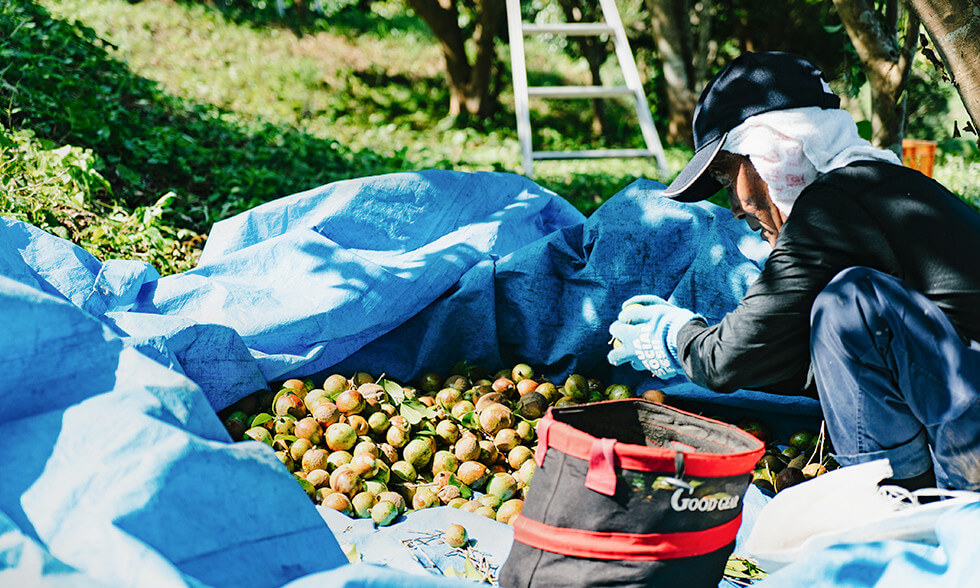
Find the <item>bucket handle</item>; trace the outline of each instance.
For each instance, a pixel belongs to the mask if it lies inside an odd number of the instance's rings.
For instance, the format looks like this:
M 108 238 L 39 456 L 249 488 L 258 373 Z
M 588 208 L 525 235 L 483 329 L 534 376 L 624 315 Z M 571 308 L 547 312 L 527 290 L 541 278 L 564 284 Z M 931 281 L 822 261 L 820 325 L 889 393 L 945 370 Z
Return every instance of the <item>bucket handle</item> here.
M 614 447 L 617 440 L 608 438 L 601 438 L 593 441 L 590 450 L 589 466 L 585 481 L 585 486 L 590 489 L 606 496 L 614 496 L 616 489 L 616 468 Z

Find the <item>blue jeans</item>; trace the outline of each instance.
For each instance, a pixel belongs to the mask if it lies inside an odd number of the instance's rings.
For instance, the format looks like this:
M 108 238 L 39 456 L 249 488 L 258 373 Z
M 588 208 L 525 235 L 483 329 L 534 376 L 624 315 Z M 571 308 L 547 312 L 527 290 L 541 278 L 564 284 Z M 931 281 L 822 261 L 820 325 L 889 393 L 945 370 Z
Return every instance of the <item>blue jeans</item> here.
M 912 478 L 933 468 L 941 485 L 963 489 L 980 490 L 980 343 L 959 336 L 945 314 L 930 300 L 890 275 L 858 266 L 839 273 L 816 298 L 811 313 L 811 357 L 820 401 L 837 461 L 844 466 L 888 457 L 892 466 L 894 478 Z

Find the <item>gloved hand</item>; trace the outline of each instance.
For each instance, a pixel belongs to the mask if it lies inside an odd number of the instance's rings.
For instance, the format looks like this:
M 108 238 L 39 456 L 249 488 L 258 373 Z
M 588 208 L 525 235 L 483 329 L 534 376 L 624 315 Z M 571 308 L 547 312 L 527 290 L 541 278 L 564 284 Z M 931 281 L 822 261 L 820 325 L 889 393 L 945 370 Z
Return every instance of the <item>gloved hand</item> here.
M 641 295 L 632 297 L 624 302 L 618 318 L 609 328 L 610 334 L 622 344 L 608 353 L 607 358 L 612 365 L 620 365 L 628 362 L 638 371 L 648 370 L 661 379 L 668 379 L 682 370 L 678 357 L 676 340 L 677 333 L 684 324 L 694 318 L 703 318 L 690 311 L 676 306 L 655 295 Z

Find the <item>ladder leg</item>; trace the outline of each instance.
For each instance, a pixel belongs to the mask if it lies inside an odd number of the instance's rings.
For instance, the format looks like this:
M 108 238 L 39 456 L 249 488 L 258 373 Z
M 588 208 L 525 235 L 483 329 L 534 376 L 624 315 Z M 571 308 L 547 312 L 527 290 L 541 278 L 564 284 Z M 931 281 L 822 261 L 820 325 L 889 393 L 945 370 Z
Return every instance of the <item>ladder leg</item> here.
M 532 136 L 530 122 L 528 90 L 524 49 L 524 36 L 522 28 L 522 17 L 520 7 L 520 0 L 506 0 L 506 6 L 513 82 L 514 90 L 518 137 L 521 149 L 523 164 L 523 173 L 530 178 L 533 172 L 532 147 Z
M 635 108 L 642 134 L 647 147 L 656 157 L 661 172 L 668 173 L 664 151 L 654 124 L 646 97 L 626 35 L 624 26 L 621 20 L 615 0 L 599 0 L 605 21 L 614 28 L 614 45 L 618 61 L 627 86 L 633 90 Z

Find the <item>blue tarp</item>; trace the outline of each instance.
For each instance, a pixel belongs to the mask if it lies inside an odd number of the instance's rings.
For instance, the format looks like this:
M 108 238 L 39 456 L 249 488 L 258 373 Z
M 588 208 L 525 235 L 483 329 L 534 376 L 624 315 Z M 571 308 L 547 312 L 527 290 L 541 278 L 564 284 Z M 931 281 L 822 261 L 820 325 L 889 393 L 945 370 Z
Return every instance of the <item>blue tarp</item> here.
M 0 436 L 0 584 L 143 585 L 341 585 L 414 586 L 419 577 L 395 566 L 347 565 L 335 524 L 329 526 L 265 444 L 231 442 L 214 412 L 278 379 L 361 370 L 403 379 L 464 360 L 493 367 L 529 360 L 554 379 L 575 371 L 612 381 L 661 387 L 673 396 L 728 408 L 812 418 L 819 413 L 814 402 L 743 391 L 720 398 L 683 380 L 649 382 L 627 367 L 613 369 L 605 363 L 609 326 L 624 299 L 638 293 L 655 293 L 715 320 L 734 307 L 762 265 L 769 248 L 725 210 L 708 203 L 682 204 L 660 198 L 661 184 L 639 179 L 586 219 L 562 198 L 522 177 L 509 174 L 426 171 L 344 181 L 280 199 L 214 225 L 197 268 L 165 278 L 143 262 L 119 260 L 102 263 L 78 247 L 24 223 L 0 218 Z

